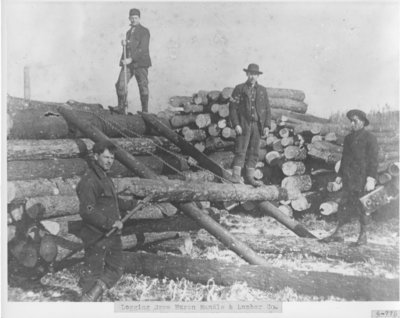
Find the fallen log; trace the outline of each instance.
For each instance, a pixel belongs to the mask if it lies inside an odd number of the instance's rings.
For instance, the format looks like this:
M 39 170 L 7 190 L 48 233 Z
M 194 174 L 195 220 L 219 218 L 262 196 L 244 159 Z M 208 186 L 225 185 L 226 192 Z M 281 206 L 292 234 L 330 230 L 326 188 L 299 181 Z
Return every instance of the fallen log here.
M 301 101 L 297 101 L 292 99 L 286 98 L 280 98 L 270 97 L 269 95 L 269 103 L 272 108 L 284 109 L 287 110 L 299 113 L 306 113 L 308 106 L 308 105 Z
M 308 151 L 308 155 L 311 157 L 322 160 L 328 163 L 333 164 L 341 160 L 343 149 L 343 147 L 336 145 L 333 144 L 326 141 L 316 141 L 312 143 L 307 145 Z
M 72 158 L 70 159 L 55 159 L 43 160 L 21 161 L 10 161 L 7 165 L 7 176 L 8 180 L 29 180 L 42 178 L 51 179 L 59 177 L 64 178 L 71 178 L 75 176 L 80 176 L 84 174 L 88 168 L 87 162 L 83 159 L 79 158 Z M 128 177 L 137 176 L 131 171 L 116 161 L 108 174 L 112 177 Z M 142 156 L 137 158 L 144 164 L 161 174 L 165 165 L 159 160 L 151 156 Z
M 187 203 L 183 204 L 176 204 L 177 208 L 193 219 L 218 239 L 229 248 L 251 264 L 258 264 L 263 265 L 267 262 L 251 250 L 245 244 L 238 240 L 214 220 L 199 209 L 192 203 Z M 153 179 L 159 179 L 159 175 L 154 172 L 138 161 L 131 155 L 122 149 L 118 147 L 114 156 L 127 167 L 137 173 L 142 177 Z M 95 128 L 88 126 L 86 122 L 75 117 L 72 111 L 62 107 L 59 110 L 67 120 L 75 125 L 86 135 L 95 141 L 103 140 L 107 140 L 107 137 Z M 170 131 L 170 134 L 166 134 L 166 137 L 178 145 L 183 145 L 182 150 L 187 150 L 192 149 L 198 162 L 203 162 L 212 163 L 203 153 L 199 152 L 193 147 L 185 142 L 184 140 L 180 140 L 178 135 Z M 152 126 L 159 131 L 161 123 L 153 116 L 146 113 L 142 113 L 143 118 L 145 118 L 146 122 L 153 123 Z M 225 175 L 221 167 L 214 166 L 210 171 L 217 172 L 221 175 Z M 168 131 L 168 126 L 162 126 Z M 158 122 L 158 126 L 153 124 Z M 173 136 L 175 138 L 169 138 Z
M 7 143 L 7 160 L 38 160 L 60 158 L 73 158 L 84 157 L 91 151 L 94 144 L 90 139 L 54 139 L 52 140 L 9 140 Z M 156 145 L 152 140 L 147 138 L 132 138 L 128 139 L 114 139 L 113 142 L 132 154 L 139 155 L 143 155 L 156 152 Z
M 180 279 L 185 278 L 192 281 L 206 284 L 212 276 L 216 284 L 229 286 L 239 281 L 244 281 L 251 287 L 272 292 L 277 292 L 289 286 L 296 292 L 308 295 L 317 295 L 321 297 L 335 296 L 351 300 L 397 300 L 399 295 L 399 279 L 387 279 L 381 278 L 352 276 L 326 272 L 286 270 L 270 266 L 240 265 L 220 262 L 167 255 L 160 256 L 144 253 L 132 253 L 124 252 L 125 271 L 134 274 L 141 274 L 159 278 L 166 277 L 173 279 Z

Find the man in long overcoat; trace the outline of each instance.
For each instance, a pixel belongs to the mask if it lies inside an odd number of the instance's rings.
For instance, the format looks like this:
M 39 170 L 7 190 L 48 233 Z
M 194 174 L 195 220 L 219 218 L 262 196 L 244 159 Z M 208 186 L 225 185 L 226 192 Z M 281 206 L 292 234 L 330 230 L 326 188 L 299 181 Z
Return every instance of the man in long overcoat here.
M 140 95 L 142 110 L 144 112 L 148 112 L 149 91 L 148 84 L 148 68 L 152 65 L 149 50 L 150 34 L 149 30 L 140 24 L 140 11 L 137 9 L 131 9 L 129 13 L 129 19 L 131 23 L 131 27 L 126 34 L 126 61 L 122 53 L 120 61 L 121 70 L 117 81 L 115 85 L 118 99 L 118 107 L 110 107 L 111 110 L 118 113 L 125 113 L 125 109 L 127 105 L 127 88 L 126 86 L 131 78 L 135 76 L 138 86 Z M 125 69 L 127 81 L 125 84 Z M 123 68 L 124 64 L 126 64 L 126 68 Z
M 83 274 L 80 279 L 79 284 L 82 289 L 82 301 L 96 301 L 103 293 L 107 289 L 113 287 L 123 274 L 123 265 L 121 231 L 123 224 L 121 220 L 121 214 L 134 208 L 137 204 L 136 200 L 125 200 L 118 197 L 113 182 L 108 174 L 114 162 L 114 154 L 116 150 L 116 146 L 110 142 L 97 142 L 93 147 L 94 161 L 88 170 L 79 182 L 76 190 L 79 200 L 79 212 L 83 222 L 80 236 L 83 242 L 85 249 L 85 266 Z M 107 238 L 103 236 L 114 227 L 119 229 Z
M 342 195 L 338 212 L 338 224 L 333 234 L 322 240 L 323 242 L 340 241 L 344 240 L 339 236 L 339 231 L 342 226 L 348 222 L 353 212 L 359 216 L 360 230 L 358 239 L 356 243 L 351 245 L 359 245 L 367 243 L 366 227 L 368 219 L 359 200 L 365 193 L 374 190 L 376 183 L 378 160 L 378 145 L 376 137 L 364 128 L 370 124 L 365 113 L 360 110 L 355 109 L 348 112 L 347 116 L 351 122 L 352 132 L 345 137 L 342 157 L 339 171 L 335 181 L 339 186 L 342 185 Z
M 230 112 L 229 116 L 232 125 L 237 135 L 235 142 L 235 155 L 233 163 L 233 177 L 231 181 L 235 183 L 240 183 L 242 168 L 246 165 L 246 182 L 256 187 L 261 186 L 262 182 L 254 179 L 255 167 L 258 159 L 258 155 L 261 135 L 268 135 L 271 124 L 271 111 L 266 88 L 257 82 L 259 76 L 261 73 L 257 64 L 249 64 L 248 68 L 244 70 L 248 78 L 246 82 L 236 86 L 232 94 L 232 99 L 229 106 Z

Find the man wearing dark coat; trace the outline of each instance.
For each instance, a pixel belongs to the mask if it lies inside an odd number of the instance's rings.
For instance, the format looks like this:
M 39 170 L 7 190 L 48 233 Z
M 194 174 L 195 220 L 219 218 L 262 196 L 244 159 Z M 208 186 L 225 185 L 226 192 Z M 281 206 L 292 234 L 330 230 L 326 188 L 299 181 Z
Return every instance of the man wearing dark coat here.
M 135 76 L 139 88 L 142 110 L 144 112 L 148 112 L 149 91 L 148 84 L 148 68 L 152 65 L 151 62 L 149 50 L 150 34 L 149 30 L 140 24 L 140 11 L 137 9 L 131 9 L 129 13 L 129 19 L 131 23 L 131 27 L 126 34 L 126 61 L 122 53 L 120 61 L 121 70 L 117 81 L 115 85 L 118 99 L 118 107 L 109 107 L 112 111 L 123 114 L 127 105 L 127 85 L 132 77 Z M 126 76 L 127 81 L 125 84 L 125 77 Z
M 85 267 L 82 275 L 80 279 L 79 284 L 82 289 L 82 301 L 96 301 L 103 293 L 107 289 L 113 287 L 123 274 L 123 267 L 121 233 L 123 225 L 121 221 L 121 214 L 134 208 L 137 203 L 135 200 L 124 200 L 118 197 L 112 180 L 108 175 L 114 161 L 114 154 L 116 150 L 116 146 L 110 142 L 98 142 L 93 146 L 94 160 L 89 169 L 81 179 L 76 189 L 79 200 L 79 212 L 83 222 L 80 234 L 82 240 L 85 248 Z M 119 229 L 105 239 L 104 235 L 114 227 Z
M 342 226 L 348 222 L 353 212 L 359 217 L 360 231 L 357 242 L 350 244 L 355 246 L 367 243 L 367 239 L 366 228 L 368 219 L 359 200 L 365 193 L 374 190 L 376 183 L 378 160 L 378 145 L 376 137 L 364 128 L 370 124 L 365 114 L 362 110 L 353 109 L 348 112 L 347 116 L 351 122 L 352 132 L 345 137 L 342 157 L 339 171 L 335 181 L 339 187 L 342 186 L 342 195 L 338 212 L 338 224 L 333 234 L 322 240 L 324 242 L 339 241 L 343 241 L 343 238 L 339 236 L 339 231 Z
M 230 113 L 229 115 L 231 123 L 237 135 L 235 142 L 235 155 L 233 163 L 233 176 L 231 181 L 235 183 L 240 183 L 242 168 L 246 165 L 246 172 L 245 177 L 246 183 L 250 184 L 256 187 L 261 186 L 262 182 L 258 181 L 254 178 L 255 168 L 258 158 L 260 139 L 262 135 L 266 136 L 269 131 L 271 123 L 271 111 L 266 88 L 257 82 L 259 75 L 263 73 L 259 69 L 258 64 L 249 64 L 248 69 L 243 69 L 248 77 L 247 82 L 237 85 L 234 89 L 229 107 Z

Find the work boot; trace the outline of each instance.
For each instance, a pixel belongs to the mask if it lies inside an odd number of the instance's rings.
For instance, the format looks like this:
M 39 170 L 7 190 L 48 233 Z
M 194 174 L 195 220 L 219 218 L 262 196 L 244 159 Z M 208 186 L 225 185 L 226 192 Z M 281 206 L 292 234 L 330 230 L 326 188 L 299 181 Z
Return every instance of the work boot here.
M 104 282 L 100 280 L 97 280 L 95 284 L 89 291 L 82 295 L 81 302 L 95 302 L 101 297 L 103 293 L 106 289 L 106 286 Z
M 255 168 L 246 168 L 246 183 L 247 183 L 255 187 L 259 187 L 263 185 L 262 181 L 257 180 L 254 178 L 255 172 Z
M 241 183 L 241 172 L 242 168 L 239 166 L 234 166 L 233 168 L 233 172 L 232 176 L 230 180 L 231 182 L 237 184 Z
M 142 112 L 148 113 L 148 107 L 149 95 L 143 95 L 139 98 L 141 99 L 142 108 Z
M 361 227 L 360 231 L 359 236 L 356 242 L 353 242 L 348 245 L 352 247 L 357 247 L 362 245 L 366 245 L 367 243 L 367 235 L 364 226 L 361 226 Z
M 117 105 L 119 106 L 112 107 L 114 106 L 108 106 L 109 109 L 111 113 L 115 113 L 117 114 L 124 115 L 126 114 L 125 111 L 126 108 L 123 106 Z

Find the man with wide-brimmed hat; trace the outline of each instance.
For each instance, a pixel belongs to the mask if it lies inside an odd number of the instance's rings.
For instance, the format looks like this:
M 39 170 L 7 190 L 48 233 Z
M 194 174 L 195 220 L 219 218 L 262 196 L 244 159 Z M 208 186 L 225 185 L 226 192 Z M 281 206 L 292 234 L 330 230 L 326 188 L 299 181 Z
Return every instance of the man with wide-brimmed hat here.
M 149 93 L 148 82 L 148 68 L 152 65 L 149 51 L 150 33 L 148 29 L 141 25 L 140 20 L 141 14 L 139 9 L 134 8 L 129 11 L 129 19 L 132 27 L 126 32 L 126 40 L 124 43 L 124 49 L 120 61 L 121 70 L 115 85 L 118 99 L 118 107 L 109 107 L 111 111 L 122 114 L 126 113 L 127 101 L 127 87 L 130 80 L 134 75 L 138 85 L 142 109 L 143 112 L 148 112 Z
M 366 227 L 368 218 L 364 212 L 359 198 L 363 196 L 365 192 L 373 191 L 376 185 L 376 181 L 378 162 L 378 145 L 376 137 L 364 128 L 370 124 L 366 115 L 363 111 L 356 109 L 348 111 L 347 116 L 351 123 L 352 132 L 345 137 L 342 157 L 339 171 L 335 181 L 338 186 L 342 186 L 342 194 L 338 214 L 338 224 L 333 234 L 322 240 L 323 242 L 340 241 L 344 240 L 339 234 L 340 228 L 350 220 L 352 213 L 358 214 L 360 225 L 360 231 L 358 239 L 353 245 L 361 245 L 367 243 Z
M 248 69 L 243 69 L 246 73 L 247 77 L 247 81 L 236 86 L 232 94 L 232 98 L 229 106 L 230 112 L 229 116 L 232 126 L 235 130 L 237 136 L 235 142 L 235 155 L 233 163 L 233 176 L 231 181 L 235 183 L 240 183 L 242 168 L 246 166 L 245 182 L 256 187 L 261 186 L 262 182 L 254 179 L 255 168 L 258 158 L 260 140 L 261 136 L 268 134 L 271 123 L 271 111 L 266 88 L 257 82 L 259 75 L 262 74 L 257 64 L 252 63 L 248 65 Z

